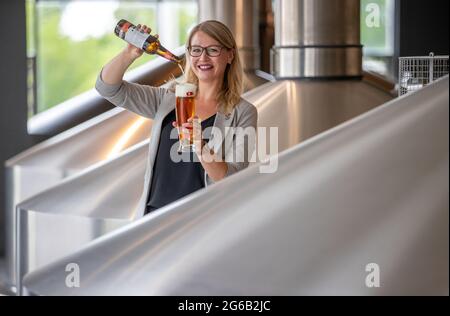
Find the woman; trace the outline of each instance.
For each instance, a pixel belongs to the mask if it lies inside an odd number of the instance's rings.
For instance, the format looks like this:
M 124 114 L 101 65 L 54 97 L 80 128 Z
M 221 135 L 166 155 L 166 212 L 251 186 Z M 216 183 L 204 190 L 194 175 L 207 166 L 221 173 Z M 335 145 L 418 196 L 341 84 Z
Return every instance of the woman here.
M 146 86 L 127 82 L 122 79 L 125 72 L 136 59 L 142 56 L 143 51 L 133 46 L 129 45 L 103 68 L 97 80 L 96 88 L 99 93 L 113 104 L 153 120 L 144 190 L 137 211 L 137 217 L 147 214 L 201 188 L 220 180 L 247 167 L 249 163 L 249 158 L 254 149 L 257 120 L 257 111 L 255 107 L 241 98 L 243 77 L 243 73 L 240 60 L 236 50 L 236 42 L 230 30 L 223 24 L 217 21 L 206 21 L 196 26 L 191 32 L 187 42 L 186 61 L 186 81 L 197 85 L 198 89 L 195 99 L 196 107 L 194 120 L 190 120 L 184 127 L 194 129 L 194 134 L 202 133 L 203 141 L 196 143 L 194 154 L 173 152 L 177 141 L 175 121 L 175 95 L 172 89 Z M 151 28 L 138 25 L 141 31 L 151 33 Z M 250 127 L 255 133 L 245 133 Z M 211 134 L 205 133 L 213 128 Z

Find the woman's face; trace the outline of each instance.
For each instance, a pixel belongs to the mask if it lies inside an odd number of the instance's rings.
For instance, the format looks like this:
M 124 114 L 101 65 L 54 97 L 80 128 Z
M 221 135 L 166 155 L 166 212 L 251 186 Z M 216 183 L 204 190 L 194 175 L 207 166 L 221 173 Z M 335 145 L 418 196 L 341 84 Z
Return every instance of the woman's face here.
M 190 44 L 191 48 L 190 57 L 192 69 L 194 73 L 200 81 L 207 82 L 212 82 L 223 79 L 227 64 L 232 62 L 234 56 L 233 54 L 233 50 L 229 50 L 224 47 L 217 41 L 202 31 L 198 31 L 193 36 Z M 201 52 L 200 56 L 193 57 L 192 54 L 199 55 Z M 209 56 L 207 51 L 209 51 Z

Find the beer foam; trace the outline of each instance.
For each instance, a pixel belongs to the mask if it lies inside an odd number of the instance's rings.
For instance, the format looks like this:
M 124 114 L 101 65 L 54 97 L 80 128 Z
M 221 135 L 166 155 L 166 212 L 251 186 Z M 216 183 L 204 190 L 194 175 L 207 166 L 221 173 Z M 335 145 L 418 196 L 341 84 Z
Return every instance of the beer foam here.
M 193 84 L 187 83 L 183 83 L 181 84 L 177 84 L 176 87 L 176 92 L 175 90 L 176 97 L 192 97 L 196 95 L 197 86 Z

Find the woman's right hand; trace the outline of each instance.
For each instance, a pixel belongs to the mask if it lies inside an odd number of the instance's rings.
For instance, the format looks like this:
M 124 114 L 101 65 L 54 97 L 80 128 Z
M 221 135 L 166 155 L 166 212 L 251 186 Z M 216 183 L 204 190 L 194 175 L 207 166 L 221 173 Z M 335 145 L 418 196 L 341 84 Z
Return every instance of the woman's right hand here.
M 136 46 L 129 44 L 127 44 L 127 46 L 124 50 L 125 54 L 126 54 L 132 58 L 133 60 L 137 59 L 143 55 L 144 51 L 141 49 L 136 47 Z M 142 25 L 138 24 L 137 27 L 138 30 L 144 33 L 149 34 L 151 33 L 151 28 L 147 27 L 146 25 Z M 158 38 L 158 35 L 155 35 L 156 38 Z
M 122 51 L 103 67 L 101 78 L 106 84 L 120 84 L 126 71 L 129 67 L 137 58 L 141 57 L 144 51 L 130 44 L 128 44 Z M 137 25 L 139 30 L 150 35 L 151 29 L 144 25 Z M 159 37 L 156 34 L 155 37 Z

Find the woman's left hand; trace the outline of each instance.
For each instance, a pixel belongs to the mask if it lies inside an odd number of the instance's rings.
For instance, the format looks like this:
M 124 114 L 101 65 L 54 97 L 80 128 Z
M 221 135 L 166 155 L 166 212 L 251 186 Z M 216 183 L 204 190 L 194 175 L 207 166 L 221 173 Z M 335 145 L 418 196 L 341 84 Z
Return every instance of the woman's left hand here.
M 216 155 L 213 150 L 209 148 L 207 144 L 206 145 L 202 138 L 202 134 L 201 119 L 195 116 L 187 120 L 189 121 L 181 126 L 181 132 L 187 137 L 193 136 L 194 149 L 197 156 L 205 171 L 211 179 L 215 182 L 219 181 L 225 177 L 227 173 L 228 167 L 227 163 L 221 160 L 216 160 Z M 177 127 L 176 122 L 173 122 L 173 126 Z
M 187 123 L 182 124 L 181 129 L 181 133 L 182 133 L 184 137 L 189 138 L 193 135 L 193 142 L 196 154 L 197 154 L 199 158 L 200 158 L 202 150 L 204 144 L 202 138 L 202 133 L 201 122 L 200 118 L 197 117 L 199 116 L 194 116 L 190 118 L 189 118 L 187 122 Z M 173 122 L 173 126 L 177 128 L 176 122 Z
M 193 139 L 194 148 L 196 153 L 199 158 L 201 157 L 202 149 L 204 144 L 202 138 L 202 132 L 201 121 L 199 117 L 195 116 L 191 118 L 189 118 L 187 123 L 189 126 L 193 131 L 192 133 Z

